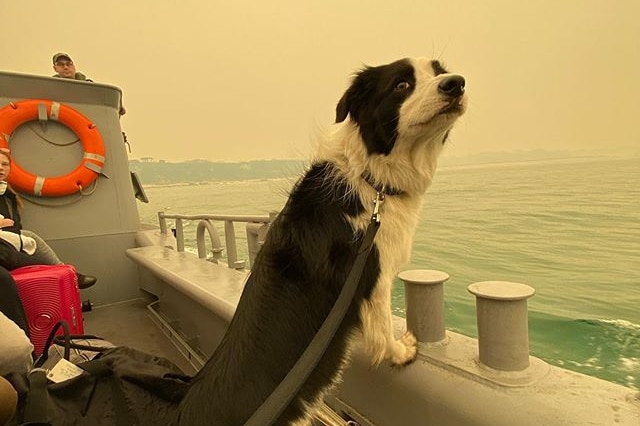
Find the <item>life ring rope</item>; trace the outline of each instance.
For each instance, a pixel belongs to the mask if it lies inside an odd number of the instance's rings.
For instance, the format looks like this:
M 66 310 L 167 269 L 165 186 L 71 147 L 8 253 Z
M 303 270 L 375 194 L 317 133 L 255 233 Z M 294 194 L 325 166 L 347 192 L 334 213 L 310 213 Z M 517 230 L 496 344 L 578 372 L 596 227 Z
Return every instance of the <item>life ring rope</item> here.
M 62 198 L 46 197 L 46 198 L 33 195 L 21 194 L 21 198 L 25 201 L 36 205 L 55 208 L 70 205 L 80 201 L 83 197 L 92 195 L 97 190 L 98 180 L 95 180 L 89 188 L 81 188 L 80 191 L 73 195 Z
M 86 188 L 100 176 L 106 159 L 103 139 L 96 125 L 79 112 L 65 104 L 49 100 L 33 99 L 16 102 L 11 102 L 0 109 L 0 147 L 9 148 L 9 141 L 15 130 L 22 124 L 36 120 L 45 121 L 51 119 L 63 124 L 75 133 L 82 145 L 84 153 L 80 164 L 68 174 L 62 176 L 44 177 L 26 171 L 12 159 L 12 169 L 8 182 L 18 191 L 38 196 L 51 197 L 71 195 L 78 192 L 82 193 L 82 188 Z

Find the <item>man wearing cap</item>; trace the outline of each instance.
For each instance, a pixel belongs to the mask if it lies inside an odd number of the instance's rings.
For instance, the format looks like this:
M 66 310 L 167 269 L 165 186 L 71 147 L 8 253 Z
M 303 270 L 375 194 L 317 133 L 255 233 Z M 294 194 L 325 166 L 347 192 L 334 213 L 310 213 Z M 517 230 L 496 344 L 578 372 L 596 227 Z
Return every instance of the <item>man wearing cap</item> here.
M 68 54 L 64 53 L 58 53 L 53 56 L 53 69 L 57 72 L 53 77 L 79 80 L 88 81 L 93 81 L 88 79 L 83 73 L 77 72 L 73 61 Z
M 83 73 L 77 72 L 73 61 L 69 55 L 65 53 L 56 53 L 53 57 L 53 68 L 57 73 L 52 77 L 80 80 L 89 82 L 93 82 L 93 80 L 88 79 Z M 119 110 L 119 115 L 124 115 L 127 111 L 121 103 Z

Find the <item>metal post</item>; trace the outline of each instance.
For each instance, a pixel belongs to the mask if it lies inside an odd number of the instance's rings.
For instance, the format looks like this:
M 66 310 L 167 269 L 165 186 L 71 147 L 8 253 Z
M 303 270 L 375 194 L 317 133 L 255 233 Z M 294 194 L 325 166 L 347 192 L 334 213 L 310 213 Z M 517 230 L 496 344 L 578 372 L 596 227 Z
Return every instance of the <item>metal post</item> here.
M 178 252 L 184 252 L 184 235 L 183 220 L 179 218 L 177 218 L 175 222 L 176 230 L 176 247 Z
M 414 333 L 418 341 L 425 343 L 434 343 L 442 341 L 446 338 L 444 320 L 444 282 L 449 279 L 449 275 L 444 272 L 432 270 L 410 270 L 401 272 L 398 276 L 404 283 L 405 287 L 406 319 L 408 330 Z
M 521 371 L 529 367 L 529 351 L 528 328 L 527 299 L 535 294 L 535 289 L 527 285 L 518 283 L 499 281 L 487 281 L 470 284 L 467 290 L 476 296 L 477 321 L 479 349 L 479 359 L 481 363 L 491 368 L 504 371 Z
M 262 223 L 256 223 L 248 222 L 245 227 L 246 229 L 247 241 L 250 267 L 252 267 L 254 263 L 263 241 L 265 232 L 262 230 L 268 228 L 268 224 Z M 262 233 L 262 239 L 260 238 Z
M 237 260 L 237 251 L 235 237 L 235 231 L 233 222 L 229 220 L 224 222 L 225 238 L 226 247 L 227 253 L 227 263 L 230 268 L 234 268 L 236 264 Z
M 158 217 L 159 221 L 160 229 L 161 234 L 166 235 L 167 233 L 167 225 L 164 211 L 159 211 L 158 213 Z

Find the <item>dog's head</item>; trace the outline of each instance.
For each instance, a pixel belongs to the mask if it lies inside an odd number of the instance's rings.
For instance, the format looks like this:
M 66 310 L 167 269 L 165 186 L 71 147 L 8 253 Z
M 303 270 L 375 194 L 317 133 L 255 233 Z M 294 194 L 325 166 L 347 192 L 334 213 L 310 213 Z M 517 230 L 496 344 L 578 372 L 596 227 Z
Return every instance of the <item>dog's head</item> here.
M 336 109 L 336 123 L 341 123 L 349 117 L 351 125 L 356 128 L 364 145 L 366 159 L 361 158 L 363 163 L 368 163 L 366 173 L 372 173 L 375 180 L 383 184 L 394 184 L 404 186 L 394 171 L 384 169 L 400 163 L 410 163 L 418 170 L 435 168 L 435 160 L 457 118 L 463 114 L 466 108 L 465 80 L 461 75 L 449 73 L 439 61 L 422 58 L 407 58 L 386 65 L 364 68 L 354 77 L 350 86 L 339 102 Z M 435 170 L 425 170 L 430 177 Z M 416 190 L 427 189 L 415 187 Z
M 342 122 L 349 116 L 359 129 L 369 154 L 390 154 L 399 137 L 428 138 L 441 134 L 443 143 L 455 120 L 466 110 L 465 80 L 462 76 L 450 73 L 436 60 L 428 60 L 424 58 L 410 59 L 406 58 L 387 65 L 366 68 L 357 74 L 336 108 L 336 122 Z

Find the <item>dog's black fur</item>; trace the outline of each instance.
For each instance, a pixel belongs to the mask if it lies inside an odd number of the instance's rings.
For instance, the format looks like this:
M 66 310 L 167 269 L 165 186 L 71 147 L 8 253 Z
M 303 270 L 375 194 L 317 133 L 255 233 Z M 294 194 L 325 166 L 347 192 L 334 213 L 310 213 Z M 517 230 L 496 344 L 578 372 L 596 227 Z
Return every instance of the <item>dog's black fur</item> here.
M 221 343 L 205 366 L 194 379 L 190 390 L 181 405 L 180 425 L 236 426 L 244 424 L 289 372 L 321 326 L 337 298 L 353 263 L 371 211 L 370 201 L 376 192 L 358 173 L 354 177 L 345 172 L 345 164 L 351 164 L 347 153 L 342 163 L 332 160 L 331 155 L 315 161 L 294 187 L 284 208 L 272 225 L 247 282 L 235 315 Z M 416 86 L 416 62 L 401 60 L 385 66 L 366 68 L 357 75 L 337 106 L 336 120 L 356 129 L 355 135 L 365 147 L 366 156 L 386 157 L 393 152 L 399 136 L 398 128 L 401 106 L 413 93 Z M 312 406 L 337 379 L 348 358 L 349 344 L 353 335 L 362 325 L 363 302 L 372 303 L 373 293 L 381 277 L 381 254 L 378 239 L 369 256 L 352 305 L 325 355 L 302 389 L 275 424 L 282 425 L 308 421 Z M 387 186 L 401 186 L 402 179 L 386 182 L 384 173 L 372 166 L 367 172 L 372 181 Z M 452 96 L 438 94 L 449 106 L 462 104 L 462 93 Z M 437 144 L 442 144 L 455 118 L 450 118 L 451 123 L 437 131 Z M 399 189 L 398 199 L 423 195 L 408 187 Z M 408 346 L 408 355 L 400 363 L 409 362 L 415 357 L 415 339 Z M 428 79 L 434 79 L 445 70 L 431 63 Z
M 233 425 L 242 425 L 268 396 L 291 369 L 324 321 L 338 296 L 353 262 L 361 235 L 355 236 L 343 213 L 353 216 L 364 210 L 359 200 L 350 193 L 345 183 L 329 191 L 319 191 L 328 180 L 332 180 L 332 166 L 327 163 L 314 164 L 296 186 L 286 206 L 272 225 L 266 241 L 259 254 L 240 300 L 239 307 L 226 335 L 215 353 L 196 378 L 193 386 L 203 398 L 199 399 L 202 411 L 208 413 L 195 423 L 185 419 L 182 424 Z M 329 386 L 342 362 L 350 333 L 359 323 L 359 305 L 370 293 L 379 273 L 376 248 L 369 258 L 354 302 L 321 363 L 309 379 L 299 396 L 277 423 L 285 426 L 289 421 L 303 416 L 305 408 L 301 401 L 314 401 L 319 391 Z M 183 408 L 188 411 L 194 410 L 185 403 Z M 208 419 L 217 419 L 212 424 Z

